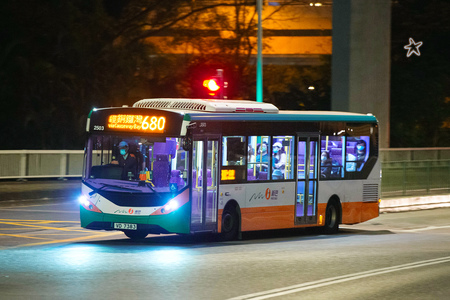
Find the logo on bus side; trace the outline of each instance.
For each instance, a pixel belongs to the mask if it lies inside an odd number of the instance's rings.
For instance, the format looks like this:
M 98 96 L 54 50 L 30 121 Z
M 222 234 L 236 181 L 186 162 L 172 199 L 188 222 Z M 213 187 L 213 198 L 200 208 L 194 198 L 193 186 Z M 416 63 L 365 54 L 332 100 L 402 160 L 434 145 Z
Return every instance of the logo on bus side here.
M 261 192 L 257 193 L 252 194 L 252 195 L 249 200 L 250 203 L 253 200 L 265 199 L 263 198 L 265 197 L 264 194 Z
M 114 210 L 114 214 L 131 214 L 135 213 L 136 214 L 140 214 L 141 212 L 141 210 L 137 210 L 136 213 L 131 207 L 129 210 L 123 209 L 119 209 L 115 211 Z
M 265 192 L 266 193 L 261 192 L 255 193 L 252 194 L 249 200 L 250 203 L 253 200 L 264 200 L 262 199 L 271 200 L 278 200 L 278 190 L 272 190 L 269 188 L 267 188 Z
M 268 187 L 266 190 L 265 196 L 266 200 L 278 200 L 278 192 L 280 191 L 276 190 L 270 190 Z

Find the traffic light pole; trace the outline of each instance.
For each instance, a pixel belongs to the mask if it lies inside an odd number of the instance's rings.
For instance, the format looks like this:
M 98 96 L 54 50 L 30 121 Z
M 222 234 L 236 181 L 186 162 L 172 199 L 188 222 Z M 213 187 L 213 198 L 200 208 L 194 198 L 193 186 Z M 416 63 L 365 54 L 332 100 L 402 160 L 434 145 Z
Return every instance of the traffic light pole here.
M 257 42 L 257 67 L 256 90 L 256 101 L 259 102 L 263 102 L 263 75 L 262 52 L 262 36 L 263 38 L 262 31 L 262 6 L 263 0 L 257 0 L 258 21 Z

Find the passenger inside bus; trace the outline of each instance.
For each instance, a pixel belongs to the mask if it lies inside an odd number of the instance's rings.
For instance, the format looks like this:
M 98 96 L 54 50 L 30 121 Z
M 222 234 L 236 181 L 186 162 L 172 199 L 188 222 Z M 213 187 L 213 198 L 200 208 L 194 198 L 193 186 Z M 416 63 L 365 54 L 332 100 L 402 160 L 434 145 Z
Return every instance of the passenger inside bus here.
M 322 151 L 321 156 L 321 178 L 329 178 L 331 177 L 333 161 L 330 155 L 329 151 Z
M 273 159 L 272 163 L 273 165 L 273 169 L 272 178 L 276 180 L 285 178 L 284 177 L 285 168 L 286 160 L 286 154 L 280 142 L 276 142 L 273 146 Z
M 253 147 L 250 145 L 248 145 L 248 160 L 246 161 L 251 162 L 253 161 L 254 153 L 255 155 Z
M 268 144 L 265 142 L 264 142 L 260 144 L 258 149 L 258 153 L 256 157 L 256 161 L 258 164 L 259 162 L 257 171 L 267 172 L 268 170 L 268 164 L 269 160 L 268 153 Z
M 122 167 L 123 167 L 121 178 L 123 180 L 129 180 L 136 179 L 137 177 L 137 160 L 135 155 L 131 153 L 129 153 L 129 146 L 127 142 L 125 141 L 121 141 L 118 146 L 120 154 L 117 160 L 113 160 L 110 164 L 116 164 Z
M 347 164 L 346 171 L 351 172 L 360 171 L 364 165 L 366 158 L 366 143 L 363 139 L 359 139 L 354 147 L 354 154 L 350 154 L 352 153 L 347 154 Z

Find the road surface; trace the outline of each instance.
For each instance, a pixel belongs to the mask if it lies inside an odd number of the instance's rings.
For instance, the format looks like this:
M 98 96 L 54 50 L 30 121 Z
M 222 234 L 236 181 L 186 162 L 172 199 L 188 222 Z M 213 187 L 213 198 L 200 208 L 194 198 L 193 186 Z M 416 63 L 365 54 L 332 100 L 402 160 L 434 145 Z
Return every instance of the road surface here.
M 0 299 L 241 299 L 446 299 L 450 294 L 450 208 L 383 214 L 378 218 L 362 224 L 341 227 L 340 233 L 333 235 L 323 235 L 314 230 L 276 231 L 245 234 L 242 241 L 220 242 L 213 236 L 186 237 L 174 235 L 150 236 L 142 242 L 134 243 L 119 232 L 90 231 L 79 227 L 78 205 L 75 199 L 55 199 L 44 201 L 17 201 L 0 203 Z

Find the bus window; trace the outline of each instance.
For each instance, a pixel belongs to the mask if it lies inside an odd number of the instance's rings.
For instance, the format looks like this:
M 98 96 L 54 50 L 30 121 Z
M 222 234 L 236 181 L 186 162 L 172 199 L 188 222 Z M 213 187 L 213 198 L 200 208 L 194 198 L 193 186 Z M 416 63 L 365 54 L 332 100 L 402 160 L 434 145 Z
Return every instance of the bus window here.
M 361 171 L 364 165 L 367 161 L 369 154 L 368 148 L 369 150 L 370 136 L 360 136 L 356 137 L 349 137 L 347 141 L 347 151 L 346 168 L 346 172 L 352 172 Z
M 242 166 L 246 164 L 245 157 L 245 136 L 224 136 L 223 139 L 223 153 L 222 166 L 228 166 L 237 165 Z
M 185 151 L 179 147 L 180 138 L 167 138 L 150 140 L 146 137 L 136 136 L 129 136 L 125 138 L 120 136 L 108 135 L 102 135 L 98 136 L 92 135 L 88 142 L 88 147 L 93 149 L 89 160 L 90 169 L 86 176 L 89 180 L 95 180 L 102 179 L 105 183 L 104 179 L 111 180 L 125 180 L 131 182 L 135 182 L 145 180 L 151 180 L 155 187 L 164 190 L 179 190 L 183 188 L 187 185 L 187 174 L 188 162 Z
M 378 146 L 376 139 L 378 133 L 377 130 L 377 126 L 372 124 L 356 124 L 348 123 L 346 131 L 347 138 L 346 147 L 346 178 L 351 179 L 365 179 L 375 163 L 378 155 L 376 150 Z
M 269 164 L 270 141 L 270 137 L 266 136 L 250 136 L 248 139 L 248 160 L 247 179 L 248 181 L 259 180 L 268 180 Z M 253 149 L 255 149 L 254 153 L 252 154 Z
M 272 180 L 280 180 L 293 179 L 293 168 L 294 146 L 293 148 L 294 136 L 273 136 L 272 155 Z
M 344 161 L 345 163 L 344 154 L 344 150 L 346 149 L 341 146 L 346 143 L 344 143 L 345 137 L 337 136 L 321 136 L 321 179 L 336 179 L 344 177 L 343 166 Z

